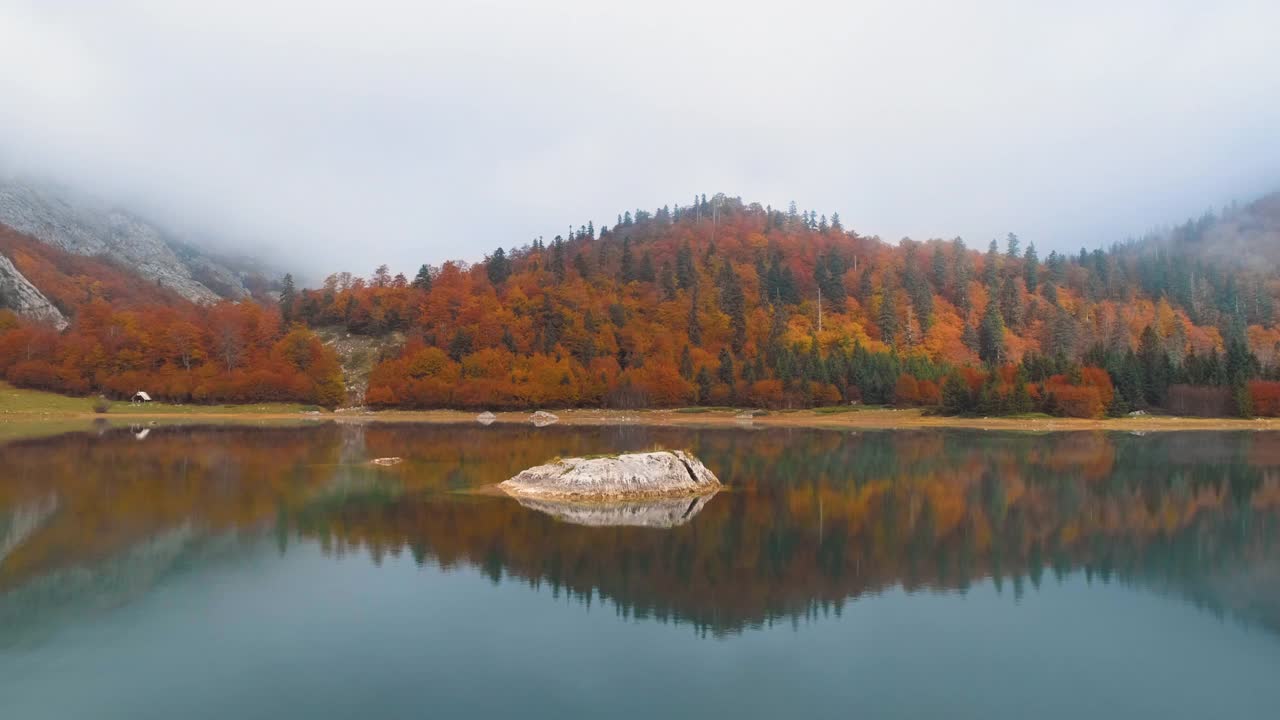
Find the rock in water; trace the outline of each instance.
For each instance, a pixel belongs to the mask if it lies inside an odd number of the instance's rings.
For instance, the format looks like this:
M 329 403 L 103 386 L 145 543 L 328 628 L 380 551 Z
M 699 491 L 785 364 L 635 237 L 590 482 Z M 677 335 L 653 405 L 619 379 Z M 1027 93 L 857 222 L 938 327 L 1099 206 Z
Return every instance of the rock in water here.
M 486 426 L 492 424 L 496 419 L 494 413 L 486 411 L 479 414 L 476 419 L 478 423 Z
M 520 497 L 515 498 L 522 506 L 545 513 L 563 522 L 596 527 L 632 526 L 637 527 L 670 528 L 685 524 L 700 512 L 714 494 L 710 493 L 689 497 L 660 498 L 645 500 L 583 503 L 571 501 L 539 499 Z
M 499 485 L 503 490 L 514 497 L 592 502 L 671 497 L 687 497 L 712 493 L 720 488 L 720 483 L 713 473 L 695 458 L 681 451 L 657 451 L 601 457 L 559 459 L 550 463 L 528 469 Z

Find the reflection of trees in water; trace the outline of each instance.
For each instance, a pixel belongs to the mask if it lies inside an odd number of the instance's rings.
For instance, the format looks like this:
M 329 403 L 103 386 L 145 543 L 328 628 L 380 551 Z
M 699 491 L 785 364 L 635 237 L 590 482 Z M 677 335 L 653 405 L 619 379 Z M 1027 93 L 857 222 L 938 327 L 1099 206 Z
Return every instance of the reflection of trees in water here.
M 158 430 L 143 444 L 129 438 L 80 436 L 0 447 L 0 466 L 15 468 L 12 480 L 0 485 L 0 515 L 55 492 L 60 506 L 0 563 L 0 591 L 58 567 L 95 562 L 184 521 L 209 530 L 275 528 L 281 549 L 296 532 L 316 539 L 333 553 L 364 549 L 378 562 L 387 554 L 410 553 L 420 562 L 476 566 L 494 578 L 516 578 L 584 598 L 607 598 L 626 614 L 683 620 L 715 632 L 840 608 L 849 598 L 888 587 L 961 589 L 986 576 L 1015 595 L 1077 570 L 1098 581 L 1123 581 L 1176 592 L 1209 609 L 1254 618 L 1280 630 L 1276 611 L 1246 591 L 1272 557 L 1280 499 L 1280 435 L 1266 433 L 1117 435 L 1078 433 L 1032 436 L 970 431 L 843 432 L 796 430 L 689 430 L 633 427 L 372 426 L 360 433 L 361 457 L 347 432 L 337 428 Z M 730 486 L 686 523 L 669 529 L 574 526 L 499 497 L 448 494 L 443 491 L 493 484 L 552 457 L 654 447 L 689 447 Z M 352 463 L 376 456 L 404 457 L 396 468 L 376 469 Z

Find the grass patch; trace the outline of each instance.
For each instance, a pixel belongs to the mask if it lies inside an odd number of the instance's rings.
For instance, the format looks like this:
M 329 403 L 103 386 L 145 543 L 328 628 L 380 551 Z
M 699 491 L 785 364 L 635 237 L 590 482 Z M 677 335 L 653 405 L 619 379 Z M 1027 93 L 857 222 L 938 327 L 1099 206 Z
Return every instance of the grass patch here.
M 736 408 L 724 406 L 696 406 L 692 407 L 679 408 L 673 411 L 682 414 L 703 414 L 713 412 L 734 412 Z
M 191 416 L 233 414 L 293 414 L 318 410 L 318 406 L 289 403 L 265 403 L 238 405 L 203 405 L 187 404 L 177 405 L 158 402 L 135 404 L 125 401 L 111 401 L 95 397 L 75 397 L 35 390 L 21 389 L 0 381 L 0 422 L 10 419 L 17 420 L 14 416 L 26 416 L 26 420 L 38 417 L 89 414 L 108 414 L 128 416 L 178 415 Z

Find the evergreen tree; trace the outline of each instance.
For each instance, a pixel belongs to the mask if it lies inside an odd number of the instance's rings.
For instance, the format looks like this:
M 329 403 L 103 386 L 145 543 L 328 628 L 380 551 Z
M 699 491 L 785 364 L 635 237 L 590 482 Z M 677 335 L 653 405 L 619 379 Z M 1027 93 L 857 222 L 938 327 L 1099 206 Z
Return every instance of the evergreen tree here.
M 688 336 L 691 344 L 695 347 L 700 347 L 702 340 L 702 330 L 698 312 L 699 298 L 699 294 L 696 284 L 691 294 L 688 322 Z
M 1016 331 L 1021 328 L 1023 307 L 1020 289 L 1014 276 L 1006 276 L 1001 284 L 999 300 L 999 309 L 1005 324 Z
M 694 369 L 689 345 L 685 345 L 682 351 L 679 364 L 679 370 L 681 377 L 687 380 L 691 380 L 694 375 Z
M 496 285 L 500 285 L 511 275 L 512 269 L 511 264 L 503 248 L 498 247 L 491 256 L 486 259 L 486 272 L 490 282 Z
M 659 283 L 663 293 L 663 299 L 667 301 L 674 300 L 677 292 L 677 283 L 675 275 L 669 263 L 664 262 L 659 276 Z
M 585 256 L 585 252 L 578 252 L 573 259 L 573 264 L 576 271 L 581 278 L 585 280 L 590 279 L 590 269 Z
M 719 382 L 733 387 L 735 380 L 735 376 L 733 358 L 727 348 L 721 348 L 718 358 L 718 367 L 717 378 Z
M 973 409 L 973 400 L 968 384 L 958 372 L 952 372 L 943 383 L 942 392 L 942 410 L 945 415 L 962 415 L 971 413 Z
M 678 287 L 686 290 L 694 287 L 697 282 L 697 271 L 694 264 L 692 250 L 686 242 L 677 250 L 676 265 L 676 276 Z
M 932 282 L 934 287 L 941 291 L 947 287 L 947 282 L 948 264 L 941 244 L 935 244 L 932 254 L 931 259 Z
M 413 281 L 412 286 L 425 292 L 429 292 L 432 288 L 432 275 L 428 265 L 422 264 Z
M 630 237 L 623 237 L 620 265 L 621 280 L 625 283 L 631 282 L 637 279 L 635 263 L 631 248 Z
M 1004 335 L 1005 325 L 995 302 L 988 302 L 979 330 L 979 356 L 981 360 L 994 367 L 1001 364 L 1005 356 L 1005 346 Z
M 734 354 L 741 354 L 745 346 L 746 338 L 745 298 L 736 272 L 731 264 L 727 262 L 722 267 L 719 283 L 720 287 L 720 305 L 722 312 L 729 316 L 732 333 L 731 344 Z
M 1011 232 L 1007 234 L 1006 242 L 1007 244 L 1007 255 L 1009 259 L 1014 260 L 1018 259 L 1020 255 L 1020 241 L 1017 235 Z
M 711 394 L 712 382 L 711 376 L 706 366 L 701 366 L 697 372 L 695 379 L 695 384 L 697 389 L 698 403 L 703 404 L 708 402 Z
M 1039 262 L 1034 242 L 1028 245 L 1024 258 L 1024 278 L 1027 290 L 1030 293 L 1035 294 L 1039 286 Z
M 652 283 L 656 281 L 656 275 L 654 267 L 652 255 L 649 251 L 645 251 L 641 259 L 639 270 L 636 278 L 643 282 Z
M 886 284 L 882 288 L 882 296 L 878 318 L 878 323 L 881 333 L 881 340 L 888 345 L 892 346 L 898 330 L 898 325 L 892 287 Z
M 992 239 L 985 259 L 983 271 L 984 282 L 990 291 L 994 293 L 999 288 L 999 255 L 998 244 L 996 240 Z
M 297 297 L 295 284 L 292 274 L 286 273 L 282 280 L 280 294 L 279 305 L 283 322 L 286 328 L 292 323 L 295 317 L 295 306 Z
M 550 268 L 557 284 L 563 283 L 566 275 L 566 269 L 564 243 L 561 237 L 557 236 L 553 241 L 552 247 Z

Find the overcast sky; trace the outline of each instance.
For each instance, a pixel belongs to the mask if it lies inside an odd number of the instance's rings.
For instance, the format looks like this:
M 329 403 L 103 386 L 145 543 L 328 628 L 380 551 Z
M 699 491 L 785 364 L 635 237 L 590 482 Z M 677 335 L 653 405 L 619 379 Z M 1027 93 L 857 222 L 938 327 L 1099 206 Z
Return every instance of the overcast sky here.
M 443 2 L 417 2 L 0 0 L 0 161 L 81 185 L 180 225 L 259 243 L 287 267 L 312 276 L 338 268 L 366 274 L 383 260 L 404 271 L 449 258 L 476 259 L 499 244 L 510 247 L 593 220 L 600 225 L 624 209 L 688 203 L 695 193 L 723 192 L 763 203 L 839 212 L 848 227 L 888 239 L 964 236 L 974 247 L 1012 230 L 1043 248 L 1093 247 L 1228 202 L 1280 188 L 1280 3 L 1270 2 L 782 2 Z

